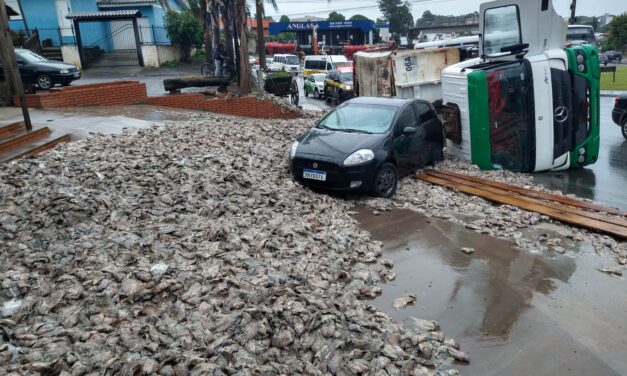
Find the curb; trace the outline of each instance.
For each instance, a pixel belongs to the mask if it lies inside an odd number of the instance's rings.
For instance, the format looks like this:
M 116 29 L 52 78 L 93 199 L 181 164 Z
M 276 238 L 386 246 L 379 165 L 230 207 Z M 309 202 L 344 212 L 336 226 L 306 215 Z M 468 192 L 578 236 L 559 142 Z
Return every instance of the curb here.
M 600 94 L 601 97 L 615 97 L 621 95 L 627 95 L 627 91 L 601 91 Z

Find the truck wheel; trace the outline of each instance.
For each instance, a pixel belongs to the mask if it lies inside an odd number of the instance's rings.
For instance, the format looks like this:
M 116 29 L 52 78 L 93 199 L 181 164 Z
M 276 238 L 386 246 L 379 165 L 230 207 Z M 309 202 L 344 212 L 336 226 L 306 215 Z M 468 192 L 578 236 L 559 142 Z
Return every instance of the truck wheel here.
M 626 115 L 623 119 L 621 127 L 622 134 L 625 139 L 627 140 L 627 117 Z

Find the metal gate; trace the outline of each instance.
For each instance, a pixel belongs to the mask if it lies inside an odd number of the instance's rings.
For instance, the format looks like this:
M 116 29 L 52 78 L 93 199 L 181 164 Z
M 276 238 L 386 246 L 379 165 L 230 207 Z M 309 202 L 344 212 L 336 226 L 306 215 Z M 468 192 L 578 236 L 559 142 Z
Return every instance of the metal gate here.
M 103 11 L 91 13 L 70 13 L 65 17 L 73 21 L 76 34 L 76 40 L 79 50 L 82 65 L 84 68 L 122 66 L 143 66 L 143 60 L 141 48 L 141 38 L 139 24 L 147 23 L 147 19 L 142 19 L 139 10 L 128 10 L 126 11 Z
M 83 44 L 83 51 L 86 67 L 135 66 L 140 65 L 138 54 L 138 49 L 141 47 L 136 38 L 132 20 L 112 20 L 110 21 L 104 21 L 85 23 L 80 24 L 81 37 Z

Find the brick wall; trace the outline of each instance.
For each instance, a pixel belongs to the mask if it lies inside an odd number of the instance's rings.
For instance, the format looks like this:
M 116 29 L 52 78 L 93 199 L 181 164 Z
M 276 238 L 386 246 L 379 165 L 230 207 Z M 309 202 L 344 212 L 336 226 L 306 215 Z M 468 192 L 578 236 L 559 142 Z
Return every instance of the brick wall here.
M 48 93 L 26 94 L 26 101 L 29 107 L 42 108 L 69 107 L 76 107 L 98 105 L 103 105 L 107 106 L 116 105 L 131 105 L 145 102 L 147 97 L 145 84 L 135 81 L 114 81 L 114 82 L 66 87 L 60 88 L 53 88 Z M 14 104 L 19 107 L 19 98 L 14 96 Z
M 151 105 L 194 110 L 208 111 L 240 116 L 264 118 L 275 118 L 290 119 L 300 117 L 298 113 L 283 108 L 270 100 L 259 100 L 255 97 L 209 98 L 200 93 L 188 93 L 155 97 L 147 97 L 145 84 L 135 81 L 116 81 L 104 83 L 72 86 L 60 88 L 54 88 L 45 93 L 26 95 L 26 101 L 29 107 L 42 108 L 74 107 L 98 105 L 110 106 L 117 105 L 149 104 Z M 16 106 L 20 106 L 18 97 L 14 97 L 13 101 Z

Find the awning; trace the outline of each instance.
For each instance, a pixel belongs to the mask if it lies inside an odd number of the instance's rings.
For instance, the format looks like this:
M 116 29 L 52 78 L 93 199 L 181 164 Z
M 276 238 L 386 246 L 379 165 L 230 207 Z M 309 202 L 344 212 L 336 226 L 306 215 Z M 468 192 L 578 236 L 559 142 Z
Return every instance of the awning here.
M 19 13 L 18 13 L 9 6 L 7 5 L 5 5 L 5 7 L 8 17 L 15 16 L 19 15 Z
M 151 6 L 157 4 L 157 0 L 98 0 L 96 4 L 100 7 L 115 7 L 136 6 Z
M 86 21 L 108 20 L 123 19 L 131 19 L 141 17 L 141 12 L 138 10 L 118 10 L 114 11 L 109 11 L 87 12 L 74 12 L 66 14 L 66 18 L 71 20 Z

